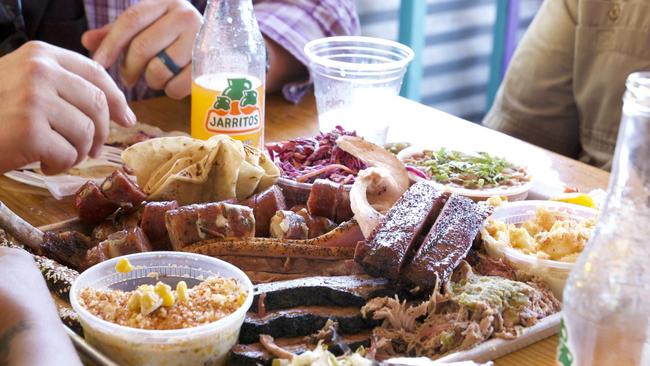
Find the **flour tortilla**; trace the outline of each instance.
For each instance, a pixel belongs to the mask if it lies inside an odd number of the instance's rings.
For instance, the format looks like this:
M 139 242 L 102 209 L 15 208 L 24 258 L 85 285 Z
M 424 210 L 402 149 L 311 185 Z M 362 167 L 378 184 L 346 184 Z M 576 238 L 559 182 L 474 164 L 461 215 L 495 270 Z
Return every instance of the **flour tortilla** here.
M 197 149 L 189 149 L 178 153 L 154 171 L 143 188 L 145 192 L 154 192 L 171 176 L 178 173 L 192 165 L 202 160 L 209 152 L 208 148 L 200 147 Z
M 280 175 L 280 170 L 269 158 L 266 154 L 255 148 L 248 146 L 244 146 L 246 153 L 246 161 L 256 166 L 258 166 L 262 173 L 258 181 L 257 186 L 253 193 L 258 193 L 267 189 L 276 182 Z
M 258 186 L 255 192 L 258 193 L 263 191 L 275 184 L 277 180 L 280 176 L 280 171 L 277 165 L 274 164 L 266 153 L 261 153 L 259 157 L 259 166 L 263 169 L 265 173 L 261 178 L 259 182 Z
M 220 201 L 232 198 L 243 200 L 275 183 L 280 172 L 265 154 L 225 135 L 216 135 L 206 141 L 182 138 L 168 138 L 164 141 L 150 142 L 160 139 L 153 139 L 134 145 L 129 151 L 124 161 L 134 171 L 140 185 L 151 200 L 176 200 L 182 205 L 204 202 Z
M 193 165 L 200 162 L 211 153 L 213 149 L 217 148 L 219 142 L 228 136 L 220 135 L 212 138 L 206 141 L 194 140 L 201 142 L 195 145 L 189 146 L 172 157 L 153 172 L 144 188 L 144 193 L 152 193 L 157 192 L 162 185 L 172 176 L 179 173 Z
M 126 166 L 136 172 L 137 182 L 140 187 L 145 187 L 154 172 L 160 168 L 164 164 L 168 163 L 176 155 L 186 150 L 197 149 L 205 143 L 202 141 L 183 136 L 177 136 L 175 137 L 165 137 L 150 139 L 133 145 L 129 147 L 122 152 L 122 159 Z
M 205 141 L 182 138 L 153 139 L 136 145 L 125 152 L 125 162 L 134 172 L 140 185 L 151 200 L 176 200 L 182 205 L 194 203 L 218 201 L 234 198 L 245 200 L 260 189 L 260 183 L 263 179 L 267 187 L 269 181 L 276 182 L 270 176 L 280 176 L 277 168 L 259 165 L 260 161 L 271 161 L 257 149 L 245 146 L 239 141 L 224 135 L 217 135 Z
M 255 148 L 245 145 L 244 149 L 246 157 L 242 165 L 238 179 L 237 194 L 238 199 L 242 200 L 242 197 L 248 197 L 255 193 L 261 192 L 271 185 L 275 183 L 280 174 L 279 170 L 275 164 L 271 163 L 273 169 L 259 163 L 270 161 L 265 154 Z M 269 177 L 274 174 L 274 178 Z
M 177 200 L 180 205 L 203 202 L 218 201 L 236 197 L 236 189 L 237 179 L 241 165 L 244 159 L 243 148 L 240 141 L 219 138 L 207 142 L 203 149 L 207 154 L 187 152 L 184 156 L 180 156 L 176 164 L 171 167 L 169 173 L 148 192 L 151 200 Z
M 243 200 L 255 193 L 259 183 L 265 172 L 262 168 L 246 160 L 244 160 L 241 164 L 236 186 L 236 196 L 238 200 Z

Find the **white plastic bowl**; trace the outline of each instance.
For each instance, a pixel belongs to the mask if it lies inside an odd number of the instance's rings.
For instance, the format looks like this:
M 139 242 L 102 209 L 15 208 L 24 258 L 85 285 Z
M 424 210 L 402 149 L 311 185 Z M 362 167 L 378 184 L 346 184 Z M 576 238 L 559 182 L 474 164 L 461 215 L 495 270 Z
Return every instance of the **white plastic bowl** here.
M 490 257 L 503 259 L 515 268 L 524 272 L 535 275 L 546 283 L 558 299 L 562 300 L 562 292 L 569 274 L 575 263 L 573 263 L 542 259 L 522 252 L 505 244 L 498 242 L 490 235 L 484 227 L 481 231 L 481 235 L 484 246 Z M 565 213 L 571 218 L 580 221 L 594 217 L 598 215 L 598 210 L 578 205 L 552 201 L 530 200 L 531 201 L 512 202 L 496 208 L 491 216 L 492 219 L 516 225 L 535 218 L 537 209 L 542 206 L 550 211 L 557 211 Z
M 486 189 L 471 189 L 456 187 L 439 183 L 432 179 L 426 179 L 409 172 L 409 178 L 413 181 L 427 181 L 432 183 L 436 188 L 452 192 L 469 198 L 475 201 L 483 201 L 493 196 L 506 196 L 510 202 L 524 200 L 526 199 L 533 184 L 532 176 L 527 183 L 512 187 L 502 187 Z M 406 148 L 399 152 L 397 156 L 400 161 L 404 162 L 405 159 L 420 153 L 424 150 L 434 150 L 437 148 L 424 148 L 416 146 L 412 146 Z M 465 153 L 473 153 L 467 151 L 459 150 Z M 514 162 L 515 164 L 520 165 Z
M 81 273 L 72 286 L 70 298 L 72 306 L 79 316 L 86 340 L 120 365 L 155 365 L 159 366 L 184 365 L 225 365 L 229 350 L 237 342 L 244 317 L 253 300 L 253 286 L 246 274 L 233 265 L 218 259 L 197 254 L 178 252 L 146 252 L 111 259 L 98 264 Z M 191 328 L 174 330 L 144 330 L 119 325 L 100 319 L 79 304 L 78 297 L 81 291 L 86 288 L 105 289 L 117 289 L 129 292 L 142 284 L 154 284 L 159 280 L 175 288 L 177 282 L 184 279 L 190 288 L 209 276 L 218 276 L 236 279 L 248 294 L 242 306 L 233 313 L 213 323 Z M 136 269 L 128 273 L 120 273 L 115 270 L 115 265 L 120 258 L 127 258 Z M 159 278 L 147 277 L 152 272 L 159 273 Z

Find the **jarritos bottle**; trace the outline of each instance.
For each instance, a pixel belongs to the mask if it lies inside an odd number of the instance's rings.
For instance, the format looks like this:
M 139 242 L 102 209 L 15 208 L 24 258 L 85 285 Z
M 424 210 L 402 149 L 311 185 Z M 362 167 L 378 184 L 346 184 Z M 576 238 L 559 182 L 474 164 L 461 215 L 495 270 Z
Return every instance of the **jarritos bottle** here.
M 264 114 L 266 59 L 266 48 L 253 11 L 252 0 L 209 0 L 204 16 L 204 22 L 195 41 L 192 63 L 191 132 L 194 138 L 206 139 L 216 134 L 227 134 L 252 146 L 262 147 L 264 142 Z

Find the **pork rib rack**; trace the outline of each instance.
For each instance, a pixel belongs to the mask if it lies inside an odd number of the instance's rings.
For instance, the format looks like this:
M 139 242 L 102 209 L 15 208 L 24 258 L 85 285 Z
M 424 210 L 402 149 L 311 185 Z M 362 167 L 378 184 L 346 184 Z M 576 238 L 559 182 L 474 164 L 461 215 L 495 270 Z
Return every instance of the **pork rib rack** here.
M 391 208 L 367 240 L 358 244 L 355 253 L 355 259 L 371 275 L 385 277 L 393 281 L 400 282 L 424 289 L 433 289 L 437 280 L 446 281 L 452 272 L 469 251 L 484 221 L 492 213 L 492 207 L 482 204 L 478 204 L 465 197 L 436 190 L 432 185 L 426 182 L 418 182 L 409 188 L 396 204 Z

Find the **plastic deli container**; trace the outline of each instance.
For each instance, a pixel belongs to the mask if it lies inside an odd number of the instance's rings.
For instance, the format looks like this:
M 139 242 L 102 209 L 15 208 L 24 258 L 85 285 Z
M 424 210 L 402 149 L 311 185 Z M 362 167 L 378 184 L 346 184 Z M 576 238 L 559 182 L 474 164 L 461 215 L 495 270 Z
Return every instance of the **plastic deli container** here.
M 511 187 L 502 187 L 486 189 L 470 189 L 457 187 L 443 184 L 431 179 L 423 178 L 409 171 L 409 178 L 413 181 L 427 181 L 432 183 L 438 189 L 452 192 L 469 198 L 475 201 L 483 201 L 493 196 L 498 196 L 507 197 L 509 202 L 525 200 L 533 184 L 532 178 L 527 182 L 523 184 Z M 399 160 L 403 162 L 407 158 L 420 153 L 424 150 L 436 150 L 434 149 L 411 146 L 400 151 L 397 156 Z M 471 153 L 471 152 L 461 150 L 462 152 Z
M 482 228 L 481 235 L 484 246 L 489 256 L 503 259 L 516 269 L 536 276 L 546 283 L 557 298 L 561 300 L 564 286 L 574 263 L 565 262 L 543 259 L 522 252 L 505 244 L 498 242 L 488 233 L 486 229 Z M 566 213 L 570 218 L 580 221 L 594 217 L 598 215 L 598 210 L 578 205 L 552 201 L 543 201 L 531 200 L 525 201 L 508 203 L 495 209 L 490 218 L 510 224 L 518 225 L 526 221 L 534 219 L 538 208 L 543 207 L 551 211 Z
M 307 201 L 311 191 L 312 187 L 312 183 L 307 183 L 297 182 L 294 180 L 283 177 L 280 177 L 276 182 L 280 188 L 281 188 L 287 202 L 287 207 L 292 207 L 296 205 L 304 205 Z M 349 184 L 343 187 L 349 192 L 352 186 L 353 185 Z
M 121 365 L 155 365 L 159 366 L 184 365 L 225 365 L 229 351 L 238 341 L 239 334 L 245 315 L 253 300 L 253 286 L 246 274 L 236 267 L 221 260 L 197 254 L 177 252 L 148 252 L 114 258 L 96 265 L 80 274 L 72 286 L 70 298 L 72 306 L 77 313 L 84 331 L 86 341 Z M 248 294 L 242 306 L 233 313 L 213 323 L 191 328 L 171 330 L 145 330 L 118 325 L 98 318 L 79 304 L 78 296 L 84 288 L 132 290 L 143 284 L 154 284 L 158 281 L 164 282 L 174 288 L 178 282 L 182 280 L 192 287 L 210 276 L 217 276 L 236 279 Z M 136 269 L 128 273 L 120 273 L 115 270 L 115 265 L 120 258 L 127 258 Z

